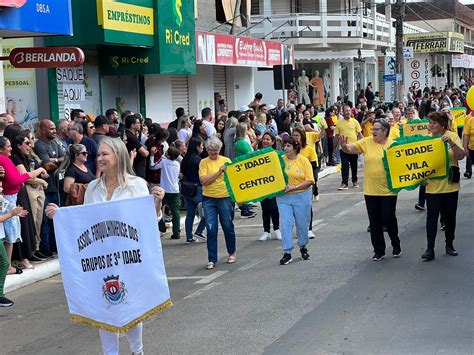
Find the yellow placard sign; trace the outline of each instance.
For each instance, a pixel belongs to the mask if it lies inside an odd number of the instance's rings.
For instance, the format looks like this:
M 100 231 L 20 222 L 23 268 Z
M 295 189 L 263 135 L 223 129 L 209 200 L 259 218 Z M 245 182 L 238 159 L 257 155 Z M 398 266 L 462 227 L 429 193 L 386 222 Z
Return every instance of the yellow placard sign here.
M 146 7 L 123 3 L 112 1 L 102 1 L 102 16 L 98 18 L 102 24 L 104 29 L 133 33 L 150 35 L 154 35 L 154 15 L 153 8 Z
M 400 137 L 404 137 L 417 135 L 421 135 L 425 136 L 429 134 L 429 131 L 428 126 L 429 120 L 427 119 L 420 120 L 418 119 L 415 119 L 408 121 L 401 126 L 400 129 Z
M 284 163 L 280 153 L 270 148 L 268 148 L 237 158 L 233 163 L 227 164 L 227 168 L 224 177 L 230 196 L 235 202 L 240 203 L 254 201 L 254 202 L 279 195 L 284 193 L 284 190 L 287 184 L 287 178 L 284 172 Z
M 467 110 L 465 107 L 460 107 L 458 108 L 452 108 L 451 111 L 453 115 L 454 120 L 456 123 L 457 127 L 464 127 L 465 122 L 466 118 L 466 114 Z
M 414 136 L 397 139 L 385 152 L 383 160 L 385 169 L 387 174 L 388 186 L 392 192 L 396 193 L 403 189 L 411 190 L 417 187 L 424 181 L 428 179 L 439 178 L 445 178 L 448 173 L 449 164 L 447 143 L 442 141 L 440 136 L 433 137 L 427 136 Z

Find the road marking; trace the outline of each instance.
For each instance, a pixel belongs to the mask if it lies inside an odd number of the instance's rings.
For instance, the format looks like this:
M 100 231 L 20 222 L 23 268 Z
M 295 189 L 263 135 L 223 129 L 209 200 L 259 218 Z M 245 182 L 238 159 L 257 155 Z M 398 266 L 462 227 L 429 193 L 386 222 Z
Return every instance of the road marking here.
M 244 271 L 248 270 L 253 267 L 264 261 L 263 259 L 260 259 L 243 266 L 238 269 L 238 271 Z
M 363 200 L 355 204 L 355 207 L 361 206 L 361 205 L 365 204 L 365 200 Z
M 256 228 L 261 227 L 263 230 L 263 223 L 259 223 L 261 224 L 247 225 L 234 225 L 234 228 L 244 228 L 242 227 L 249 228 Z
M 312 230 L 315 231 L 316 231 L 321 229 L 327 225 L 327 223 L 323 223 L 319 225 Z
M 351 211 L 349 210 L 344 210 L 340 212 L 334 216 L 334 218 L 338 218 L 343 216 L 349 213 Z
M 219 277 L 229 272 L 225 270 L 220 270 L 222 271 L 217 271 L 210 275 L 205 277 L 200 280 L 196 281 L 195 284 L 204 284 L 209 283 L 213 281 Z
M 316 219 L 316 221 L 315 219 L 313 223 L 312 221 L 312 225 L 313 227 L 319 224 L 325 220 L 321 219 Z
M 202 279 L 208 277 L 206 276 L 183 276 L 181 277 L 170 277 L 166 278 L 170 281 L 179 280 L 198 279 Z
M 183 299 L 187 299 L 199 296 L 205 292 L 221 284 L 222 283 L 214 282 L 213 282 L 198 290 L 184 297 Z

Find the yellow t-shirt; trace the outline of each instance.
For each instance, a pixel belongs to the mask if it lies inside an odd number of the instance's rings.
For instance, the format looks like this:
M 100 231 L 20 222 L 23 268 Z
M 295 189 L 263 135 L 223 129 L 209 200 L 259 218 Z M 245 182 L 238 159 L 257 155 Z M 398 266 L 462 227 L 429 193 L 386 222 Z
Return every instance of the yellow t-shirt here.
M 361 127 L 359 123 L 356 119 L 352 118 L 348 119 L 350 120 L 343 119 L 338 121 L 336 128 L 336 134 L 343 136 L 348 138 L 348 143 L 353 143 L 358 140 L 357 139 L 357 135 L 362 131 Z
M 463 131 L 463 135 L 467 135 L 471 136 L 469 138 L 468 147 L 470 150 L 474 150 L 474 120 L 473 116 L 466 116 L 466 119 Z
M 390 128 L 389 137 L 393 139 L 400 138 L 400 127 L 399 125 L 395 123 L 393 127 Z
M 363 130 L 363 135 L 364 137 L 368 137 L 372 136 L 372 130 L 373 124 L 370 122 L 368 122 L 364 125 Z
M 318 132 L 306 132 L 306 140 L 307 144 L 312 146 L 314 149 L 316 141 L 317 142 L 319 142 L 320 138 L 320 133 Z
M 442 179 L 431 179 L 427 181 L 426 193 L 433 194 L 447 193 L 459 191 L 460 187 L 460 183 L 453 183 L 449 182 L 448 177 Z M 449 135 L 454 144 L 462 148 L 462 144 L 460 139 L 457 133 L 452 132 L 448 130 L 445 134 Z M 454 158 L 454 154 L 451 147 L 448 145 L 449 162 L 449 166 L 458 166 L 458 161 Z
M 451 129 L 452 131 L 457 133 L 457 130 L 458 126 L 455 120 L 451 120 L 453 121 L 450 120 L 451 126 Z
M 286 155 L 282 156 L 285 163 L 285 171 L 288 177 L 288 185 L 296 186 L 301 184 L 306 181 L 310 181 L 314 182 L 313 172 L 309 160 L 300 153 L 295 157 L 297 158 L 293 160 L 289 160 Z M 296 191 L 290 192 L 288 194 L 301 192 L 300 190 Z
M 392 196 L 397 195 L 389 191 L 387 181 L 387 176 L 383 164 L 383 160 L 384 150 L 388 148 L 394 141 L 389 137 L 384 145 L 375 142 L 373 136 L 364 138 L 353 143 L 359 154 L 364 153 L 364 174 L 363 191 L 365 195 L 374 196 Z
M 216 198 L 221 198 L 230 197 L 224 180 L 224 174 L 221 174 L 214 182 L 210 184 L 203 187 L 203 195 L 207 197 Z M 222 166 L 226 163 L 231 163 L 231 161 L 228 157 L 219 156 L 217 160 L 211 160 L 209 157 L 201 160 L 199 167 L 199 177 L 208 176 L 213 174 L 217 172 L 221 166 Z
M 332 115 L 332 121 L 335 127 L 336 125 L 337 127 L 338 119 L 338 115 Z
M 314 147 L 308 144 L 307 144 L 305 148 L 301 148 L 300 152 L 299 154 L 305 157 L 310 161 L 308 162 L 318 162 L 316 151 L 315 151 Z

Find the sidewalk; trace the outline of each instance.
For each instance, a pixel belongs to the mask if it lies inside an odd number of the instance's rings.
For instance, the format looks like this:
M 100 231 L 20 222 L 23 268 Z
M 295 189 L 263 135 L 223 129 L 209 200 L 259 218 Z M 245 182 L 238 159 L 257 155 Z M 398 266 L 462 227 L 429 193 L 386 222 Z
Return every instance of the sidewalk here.
M 35 265 L 35 269 L 29 270 L 25 270 L 21 275 L 8 275 L 6 279 L 5 288 L 5 293 L 7 294 L 16 290 L 34 283 L 54 276 L 60 273 L 59 260 L 57 259 L 52 259 L 44 262 L 34 263 L 31 264 Z M 329 175 L 336 173 L 336 167 L 327 167 L 319 173 L 319 179 L 323 178 Z M 182 212 L 181 225 L 181 229 L 184 230 L 184 224 L 185 216 Z M 196 219 L 195 224 L 200 220 Z M 168 232 L 165 236 L 170 234 Z

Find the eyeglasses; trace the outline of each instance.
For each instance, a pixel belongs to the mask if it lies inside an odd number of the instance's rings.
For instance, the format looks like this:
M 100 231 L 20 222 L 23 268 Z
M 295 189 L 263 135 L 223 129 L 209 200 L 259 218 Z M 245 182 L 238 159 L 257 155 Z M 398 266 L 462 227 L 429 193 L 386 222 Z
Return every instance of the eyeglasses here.
M 77 131 L 77 129 L 73 128 L 68 128 L 68 131 Z
M 84 156 L 89 154 L 87 153 L 89 152 L 81 152 L 78 154 L 84 155 Z
M 32 143 L 29 141 L 24 141 L 23 144 L 25 144 L 29 146 L 31 146 Z
M 89 126 L 88 129 L 95 129 L 95 127 L 93 126 Z

